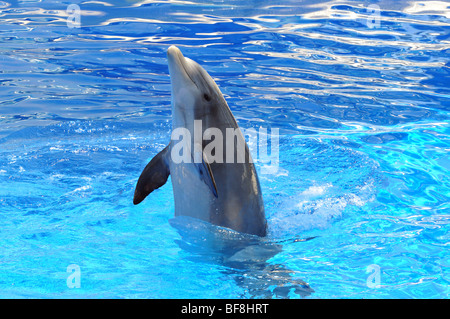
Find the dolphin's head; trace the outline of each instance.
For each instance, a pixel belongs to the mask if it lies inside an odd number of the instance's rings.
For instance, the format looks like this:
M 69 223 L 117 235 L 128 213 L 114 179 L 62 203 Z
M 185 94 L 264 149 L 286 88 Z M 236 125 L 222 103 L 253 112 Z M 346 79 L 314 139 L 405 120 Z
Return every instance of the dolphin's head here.
M 192 60 L 183 56 L 181 52 L 177 47 L 172 45 L 167 52 L 172 89 L 172 106 L 174 111 L 179 112 L 192 114 L 198 119 L 206 115 L 214 112 L 214 108 L 221 104 L 226 103 L 217 85 L 211 77 L 199 64 Z

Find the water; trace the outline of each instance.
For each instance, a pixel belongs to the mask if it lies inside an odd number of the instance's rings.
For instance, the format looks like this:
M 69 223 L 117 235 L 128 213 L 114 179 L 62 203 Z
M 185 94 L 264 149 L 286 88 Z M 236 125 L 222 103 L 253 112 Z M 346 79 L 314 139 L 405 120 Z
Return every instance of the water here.
M 335 298 L 449 298 L 449 268 L 450 192 L 449 167 L 450 2 L 437 1 L 379 1 L 375 7 L 368 1 L 216 1 L 209 3 L 198 1 L 0 1 L 0 298 L 15 298 Z M 264 170 L 263 164 L 257 164 L 270 228 L 268 238 L 258 239 L 187 218 L 173 218 L 174 207 L 170 181 L 137 207 L 132 205 L 134 187 L 141 170 L 154 155 L 168 143 L 171 128 L 170 85 L 165 51 L 172 43 L 203 66 L 214 77 L 242 128 L 280 129 L 280 162 L 278 171 Z M 77 20 L 66 10 L 70 4 L 78 4 L 81 10 L 80 28 L 74 27 Z M 77 265 L 80 272 L 70 272 L 70 265 Z

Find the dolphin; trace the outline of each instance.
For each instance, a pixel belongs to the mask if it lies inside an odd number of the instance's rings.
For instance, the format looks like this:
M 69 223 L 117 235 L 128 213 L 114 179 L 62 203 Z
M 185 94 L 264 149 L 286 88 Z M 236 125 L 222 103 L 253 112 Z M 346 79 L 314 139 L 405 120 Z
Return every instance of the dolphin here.
M 136 185 L 133 202 L 135 205 L 140 203 L 154 190 L 164 185 L 170 174 L 172 183 L 175 205 L 175 216 L 189 216 L 240 232 L 264 237 L 267 233 L 267 222 L 265 216 L 263 200 L 259 180 L 248 147 L 236 121 L 218 86 L 212 78 L 199 64 L 184 56 L 176 46 L 170 46 L 167 53 L 171 83 L 172 109 L 172 133 L 170 143 L 149 162 L 141 173 Z

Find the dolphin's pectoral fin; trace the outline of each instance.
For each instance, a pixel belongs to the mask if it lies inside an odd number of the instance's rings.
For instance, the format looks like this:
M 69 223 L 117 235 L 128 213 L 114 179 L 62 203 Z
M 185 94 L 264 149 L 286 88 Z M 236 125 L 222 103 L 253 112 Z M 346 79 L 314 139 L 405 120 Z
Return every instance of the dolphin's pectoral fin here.
M 143 201 L 152 191 L 164 185 L 166 182 L 170 173 L 169 167 L 166 159 L 166 155 L 168 151 L 168 145 L 152 159 L 147 165 L 144 169 L 139 178 L 136 186 L 134 196 L 133 203 L 136 205 Z
M 217 199 L 218 195 L 216 183 L 209 163 L 204 153 L 202 151 L 201 154 L 198 154 L 199 158 L 201 155 L 201 161 L 195 161 L 194 159 L 194 163 L 198 171 L 200 176 L 199 176 L 202 181 L 208 186 Z M 193 157 L 197 157 L 197 153 L 196 156 Z

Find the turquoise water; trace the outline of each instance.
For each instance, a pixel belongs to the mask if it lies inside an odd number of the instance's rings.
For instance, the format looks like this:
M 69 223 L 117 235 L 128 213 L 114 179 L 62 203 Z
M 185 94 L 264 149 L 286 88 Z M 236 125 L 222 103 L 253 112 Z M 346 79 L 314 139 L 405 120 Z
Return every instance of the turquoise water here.
M 103 1 L 0 1 L 0 298 L 435 298 L 449 298 L 450 158 L 449 117 L 450 101 L 450 2 L 434 1 L 366 1 L 212 1 Z M 171 181 L 137 206 L 131 204 L 136 181 L 147 162 L 169 142 L 171 127 L 170 91 L 166 51 L 172 43 L 203 66 L 215 79 L 242 128 L 280 129 L 279 169 L 267 170 L 262 163 L 257 163 L 269 227 L 268 238 L 258 239 L 187 218 L 175 218 Z M 71 11 L 66 8 L 77 3 L 81 11 L 79 28 Z

